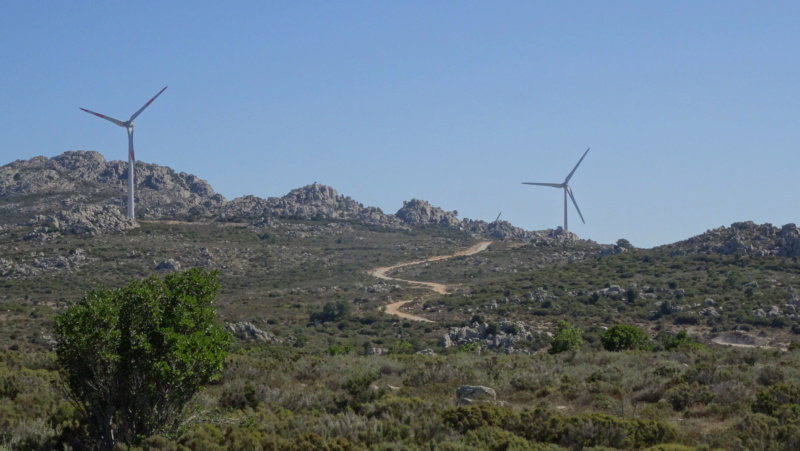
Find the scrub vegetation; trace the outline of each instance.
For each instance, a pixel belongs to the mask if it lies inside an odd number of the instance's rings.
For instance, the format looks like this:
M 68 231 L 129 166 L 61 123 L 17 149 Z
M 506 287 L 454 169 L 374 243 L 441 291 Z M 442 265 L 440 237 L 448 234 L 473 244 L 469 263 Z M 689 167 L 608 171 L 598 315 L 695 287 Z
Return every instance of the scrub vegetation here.
M 125 307 L 123 292 L 144 303 L 163 299 L 170 280 L 196 276 L 215 287 L 207 276 L 217 270 L 220 291 L 210 290 L 218 312 L 202 322 L 220 330 L 227 323 L 247 322 L 275 338 L 269 341 L 238 339 L 215 357 L 213 370 L 194 380 L 175 416 L 117 440 L 116 449 L 287 449 L 291 450 L 428 449 L 456 450 L 521 449 L 797 449 L 800 445 L 800 323 L 790 307 L 800 276 L 798 258 L 763 255 L 676 252 L 676 246 L 640 250 L 628 245 L 615 255 L 590 242 L 551 244 L 495 241 L 484 253 L 404 267 L 389 275 L 402 279 L 448 283 L 449 294 L 438 295 L 420 286 L 368 276 L 369 269 L 456 253 L 477 242 L 466 234 L 433 226 L 396 230 L 347 221 L 276 219 L 263 223 L 147 223 L 126 232 L 89 237 L 64 235 L 52 240 L 26 240 L 27 230 L 0 230 L 2 258 L 32 267 L 54 256 L 84 256 L 61 266 L 2 276 L 0 300 L 0 448 L 41 449 L 108 445 L 84 419 L 91 402 L 69 396 L 70 368 L 84 355 L 88 366 L 115 355 L 129 364 L 142 355 L 98 351 L 69 359 L 58 353 L 58 337 L 94 335 L 99 340 L 114 340 L 115 325 L 98 322 L 69 323 L 72 313 L 95 297 L 111 310 Z M 484 332 L 475 341 L 441 348 L 443 334 L 470 327 Z M 414 300 L 404 308 L 434 323 L 406 320 L 386 314 L 381 307 L 400 300 Z M 461 385 L 490 387 L 497 399 L 465 401 L 455 395 Z M 526 329 L 540 332 L 530 339 L 520 337 L 513 348 L 489 345 L 501 337 L 520 336 Z M 156 365 L 159 377 L 179 378 L 187 375 L 179 365 Z M 142 316 L 140 325 L 163 324 L 162 317 Z M 136 421 L 155 419 L 144 412 Z

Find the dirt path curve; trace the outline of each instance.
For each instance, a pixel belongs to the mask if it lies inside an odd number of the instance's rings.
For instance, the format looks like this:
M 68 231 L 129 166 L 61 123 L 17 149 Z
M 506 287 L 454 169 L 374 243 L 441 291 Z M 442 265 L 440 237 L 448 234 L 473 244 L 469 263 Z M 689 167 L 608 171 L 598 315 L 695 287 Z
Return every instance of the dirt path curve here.
M 773 349 L 779 349 L 784 351 L 788 351 L 788 345 L 784 344 L 770 345 L 766 344 L 766 341 L 759 343 L 759 339 L 752 337 L 745 337 L 728 334 L 725 334 L 712 338 L 711 342 L 720 345 L 734 347 L 750 348 Z
M 476 254 L 485 250 L 492 244 L 492 241 L 484 241 L 474 245 L 467 249 L 451 255 L 437 256 L 422 260 L 403 263 L 387 267 L 382 267 L 371 270 L 368 274 L 381 279 L 402 281 L 408 283 L 427 287 L 433 291 L 440 294 L 446 294 L 449 288 L 447 285 L 433 282 L 416 281 L 394 278 L 387 275 L 390 271 L 403 267 L 448 259 L 461 256 L 467 256 Z M 386 313 L 406 319 L 428 322 L 434 322 L 425 318 L 405 313 L 399 310 L 402 306 L 414 301 L 410 300 L 394 302 L 386 306 Z

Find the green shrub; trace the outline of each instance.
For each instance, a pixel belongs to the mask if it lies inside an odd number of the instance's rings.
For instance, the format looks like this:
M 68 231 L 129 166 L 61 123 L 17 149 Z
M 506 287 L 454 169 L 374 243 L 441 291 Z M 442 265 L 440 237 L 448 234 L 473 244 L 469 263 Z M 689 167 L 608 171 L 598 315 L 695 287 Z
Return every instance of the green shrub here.
M 433 383 L 458 383 L 464 379 L 463 374 L 458 369 L 443 361 L 425 361 L 422 367 L 409 372 L 404 381 L 406 385 L 414 387 L 421 387 Z
M 506 408 L 489 404 L 478 404 L 474 405 L 453 407 L 445 410 L 442 414 L 444 423 L 459 432 L 463 434 L 470 431 L 489 426 L 502 426 L 508 418 L 514 415 L 512 411 Z
M 215 322 L 217 313 L 215 304 L 219 286 L 216 273 L 194 268 L 181 274 L 173 272 L 162 279 L 155 276 L 140 282 L 134 281 L 122 289 L 91 291 L 78 303 L 56 318 L 55 329 L 59 337 L 56 352 L 68 393 L 77 406 L 93 437 L 103 448 L 110 448 L 117 442 L 134 443 L 141 438 L 174 431 L 185 405 L 203 384 L 218 377 L 232 340 L 229 334 Z
M 354 346 L 349 344 L 345 345 L 335 344 L 330 346 L 327 350 L 327 354 L 331 356 L 349 354 L 354 348 Z
M 257 394 L 257 387 L 250 381 L 243 382 L 242 380 L 237 380 L 230 383 L 225 384 L 224 390 L 220 396 L 219 401 L 220 405 L 228 408 L 237 409 L 243 409 L 247 407 L 254 408 L 258 405 L 259 401 Z
M 185 433 L 178 439 L 177 443 L 192 450 L 222 451 L 225 449 L 222 445 L 224 442 L 224 437 L 222 433 L 216 426 L 209 424 L 202 424 L 195 426 Z
M 669 334 L 664 340 L 664 350 L 682 350 L 701 349 L 705 348 L 704 346 L 688 335 L 687 330 L 683 329 L 673 336 Z
M 376 400 L 385 394 L 385 390 L 381 389 L 372 385 L 378 378 L 378 375 L 369 373 L 350 378 L 343 383 L 342 387 L 350 396 L 349 405 L 358 405 Z
M 635 326 L 621 324 L 617 324 L 605 331 L 601 337 L 601 343 L 604 349 L 611 351 L 636 350 L 647 350 L 651 349 L 650 339 L 646 332 L 642 329 Z
M 530 450 L 534 449 L 532 444 L 527 440 L 503 429 L 493 426 L 484 426 L 467 432 L 464 442 L 466 445 L 475 447 L 475 449 L 496 451 L 519 450 Z
M 556 354 L 566 351 L 578 351 L 583 344 L 582 331 L 577 328 L 571 327 L 567 321 L 563 320 L 558 322 L 557 329 L 557 333 L 550 343 L 550 347 L 547 353 Z
M 695 405 L 700 404 L 705 405 L 711 402 L 716 395 L 705 385 L 696 382 L 691 384 L 683 383 L 677 385 L 669 389 L 665 395 L 667 400 L 672 406 L 674 410 L 679 411 L 685 410 Z
M 309 318 L 310 322 L 315 323 L 333 322 L 348 318 L 350 316 L 351 310 L 350 305 L 344 301 L 330 302 L 329 300 L 320 311 L 312 312 Z
M 414 354 L 414 346 L 410 341 L 402 340 L 394 344 L 390 349 L 390 354 Z
M 620 419 L 601 414 L 570 416 L 557 415 L 546 409 L 524 410 L 519 415 L 505 419 L 505 428 L 532 442 L 541 442 L 554 443 L 568 448 L 579 449 L 596 446 L 603 446 L 615 448 L 641 448 L 675 441 L 678 436 L 677 428 L 672 424 L 659 421 L 640 419 Z
M 726 444 L 730 448 L 735 447 L 739 449 L 754 450 L 776 450 L 789 449 L 780 445 L 780 438 L 782 434 L 781 427 L 776 419 L 760 413 L 754 413 L 746 416 L 731 429 L 736 440 L 734 443 Z
M 758 393 L 752 407 L 753 411 L 757 413 L 762 413 L 768 415 L 774 415 L 780 407 L 789 404 L 800 404 L 800 386 L 789 384 L 777 384 Z
M 616 243 L 617 246 L 624 249 L 630 250 L 634 249 L 634 247 L 630 242 L 629 240 L 622 238 L 620 238 Z

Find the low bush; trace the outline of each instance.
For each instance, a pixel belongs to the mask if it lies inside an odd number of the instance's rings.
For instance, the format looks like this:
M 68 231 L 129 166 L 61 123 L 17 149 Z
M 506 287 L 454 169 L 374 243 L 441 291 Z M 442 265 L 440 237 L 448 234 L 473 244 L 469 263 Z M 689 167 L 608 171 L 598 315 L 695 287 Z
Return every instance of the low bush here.
M 758 393 L 752 407 L 753 412 L 769 415 L 774 415 L 780 407 L 789 404 L 800 404 L 800 386 L 789 384 L 777 384 Z
M 547 351 L 551 354 L 556 354 L 567 351 L 578 351 L 583 344 L 582 332 L 580 329 L 573 327 L 565 320 L 558 321 L 557 329 L 557 333 L 550 343 L 550 347 Z
M 617 324 L 605 331 L 601 337 L 601 341 L 603 348 L 609 351 L 638 350 L 647 350 L 651 349 L 650 339 L 646 332 L 641 328 L 634 326 L 621 324 Z

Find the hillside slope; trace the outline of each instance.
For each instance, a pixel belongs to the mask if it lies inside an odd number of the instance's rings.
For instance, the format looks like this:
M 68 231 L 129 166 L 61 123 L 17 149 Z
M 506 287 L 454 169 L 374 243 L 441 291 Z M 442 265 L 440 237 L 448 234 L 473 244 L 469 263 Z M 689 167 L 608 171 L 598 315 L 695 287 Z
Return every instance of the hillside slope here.
M 386 335 L 375 315 L 382 305 L 401 300 L 417 301 L 405 305 L 437 322 L 437 328 L 405 331 L 434 346 L 451 325 L 469 325 L 475 315 L 494 321 L 517 321 L 546 329 L 563 317 L 595 327 L 622 320 L 638 322 L 654 328 L 692 324 L 710 335 L 747 325 L 785 342 L 789 331 L 799 329 L 795 308 L 800 229 L 790 223 L 781 228 L 742 221 L 680 242 L 650 250 L 593 243 L 561 230 L 525 231 L 503 221 L 492 223 L 463 219 L 419 199 L 408 200 L 395 215 L 365 206 L 327 186 L 314 183 L 277 198 L 242 197 L 228 201 L 198 177 L 151 164 L 138 163 L 137 221 L 124 217 L 126 164 L 116 161 L 107 162 L 99 153 L 74 151 L 51 158 L 39 157 L 0 166 L 0 273 L 5 285 L 0 300 L 15 325 L 0 334 L 17 346 L 40 346 L 54 314 L 95 286 L 119 286 L 127 280 L 197 266 L 220 271 L 223 284 L 222 313 L 231 322 L 275 323 L 270 331 L 285 336 L 325 337 L 306 328 L 310 311 L 330 302 L 347 302 L 373 335 Z M 496 243 L 482 254 L 397 268 L 391 278 L 452 285 L 455 289 L 447 295 L 431 294 L 418 285 L 386 282 L 370 276 L 367 270 L 452 254 L 488 238 Z

